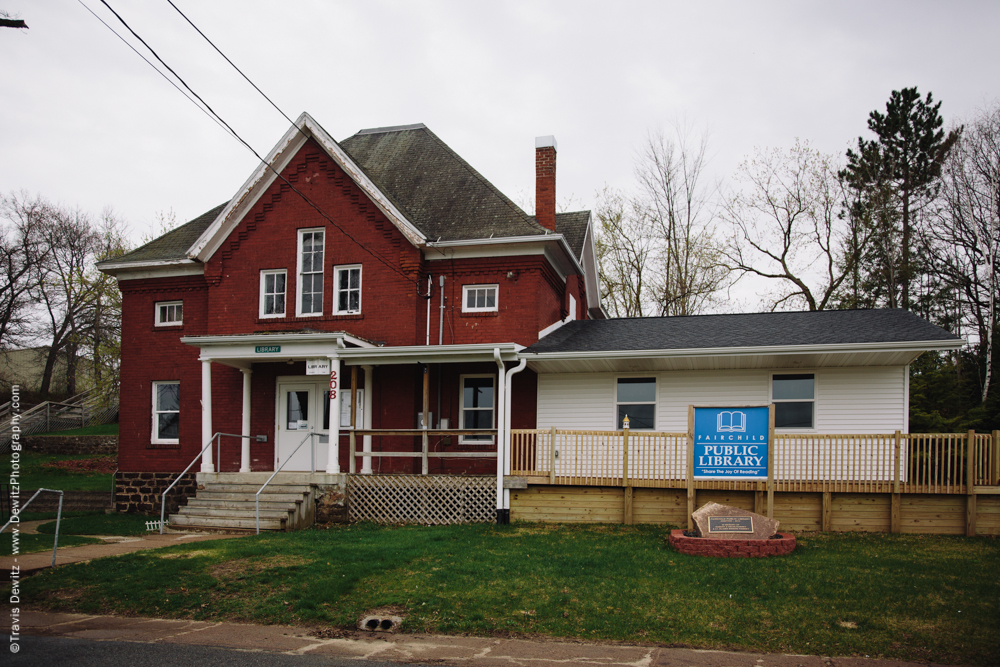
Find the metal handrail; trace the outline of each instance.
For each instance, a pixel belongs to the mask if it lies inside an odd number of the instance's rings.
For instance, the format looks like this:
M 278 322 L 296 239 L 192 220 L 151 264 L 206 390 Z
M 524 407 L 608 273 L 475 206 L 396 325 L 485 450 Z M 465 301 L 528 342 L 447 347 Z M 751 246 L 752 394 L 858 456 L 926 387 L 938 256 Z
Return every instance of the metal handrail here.
M 255 495 L 256 533 L 258 536 L 260 531 L 259 524 L 259 498 L 260 494 L 264 489 L 290 460 L 307 439 L 311 441 L 311 470 L 315 473 L 315 442 L 314 437 L 318 435 L 320 436 L 327 435 L 322 433 L 310 432 L 296 447 L 277 468 L 268 479 L 260 488 Z
M 161 495 L 161 507 L 160 534 L 162 535 L 164 530 L 165 510 L 165 499 L 167 494 L 182 478 L 188 471 L 203 455 L 206 450 L 212 445 L 213 441 L 219 440 L 219 446 L 217 450 L 216 462 L 220 461 L 221 457 L 221 436 L 226 436 L 242 438 L 250 438 L 250 435 L 232 434 L 216 432 L 204 447 L 188 465 L 167 488 Z
M 0 530 L 0 534 L 16 519 L 20 523 L 20 515 L 40 493 L 45 492 L 59 493 L 59 502 L 57 510 L 57 514 L 52 561 L 52 567 L 56 567 L 56 555 L 58 544 L 59 531 L 61 522 L 61 513 L 63 504 L 64 492 L 61 490 L 56 490 L 39 488 L 32 496 L 14 515 L 13 511 L 10 519 Z

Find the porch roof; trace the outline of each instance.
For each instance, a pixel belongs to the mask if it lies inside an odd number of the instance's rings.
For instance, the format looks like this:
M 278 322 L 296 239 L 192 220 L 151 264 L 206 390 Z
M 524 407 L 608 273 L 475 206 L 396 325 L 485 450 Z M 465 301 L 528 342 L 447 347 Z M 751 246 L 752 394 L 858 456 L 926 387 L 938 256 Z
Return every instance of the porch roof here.
M 296 331 L 210 336 L 187 336 L 181 338 L 181 342 L 201 349 L 200 359 L 240 368 L 249 368 L 252 364 L 280 361 L 302 361 L 307 359 L 336 357 L 342 359 L 348 365 L 394 365 L 418 363 L 470 363 L 495 361 L 495 349 L 504 362 L 516 361 L 524 346 L 512 343 L 416 346 L 380 346 L 344 331 L 331 332 Z

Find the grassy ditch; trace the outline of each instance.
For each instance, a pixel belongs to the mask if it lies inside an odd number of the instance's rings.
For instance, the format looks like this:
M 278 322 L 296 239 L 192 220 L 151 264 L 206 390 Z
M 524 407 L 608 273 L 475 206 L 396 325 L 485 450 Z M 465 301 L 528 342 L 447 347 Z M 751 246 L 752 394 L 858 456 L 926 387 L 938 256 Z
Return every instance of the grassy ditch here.
M 792 556 L 768 559 L 710 559 L 678 554 L 664 544 L 665 529 L 652 526 L 558 526 L 518 524 L 507 526 L 387 527 L 356 525 L 203 543 L 147 551 L 47 571 L 22 582 L 22 598 L 41 608 L 98 613 L 352 627 L 367 609 L 392 606 L 405 614 L 406 631 L 506 636 L 519 634 L 839 656 L 852 655 L 965 664 L 993 664 L 1000 625 L 1000 543 L 996 539 L 857 534 L 804 535 Z
M 112 455 L 69 455 L 22 452 L 20 459 L 21 467 L 21 489 L 45 488 L 68 491 L 105 491 L 111 494 L 114 470 L 117 468 L 116 457 Z
M 144 535 L 149 533 L 146 528 L 145 522 L 154 518 L 150 516 L 134 514 L 87 514 L 81 516 L 65 517 L 61 520 L 60 529 L 60 534 L 71 535 L 104 535 L 127 536 Z M 37 529 L 38 533 L 54 535 L 56 526 L 56 520 L 49 523 L 39 525 Z

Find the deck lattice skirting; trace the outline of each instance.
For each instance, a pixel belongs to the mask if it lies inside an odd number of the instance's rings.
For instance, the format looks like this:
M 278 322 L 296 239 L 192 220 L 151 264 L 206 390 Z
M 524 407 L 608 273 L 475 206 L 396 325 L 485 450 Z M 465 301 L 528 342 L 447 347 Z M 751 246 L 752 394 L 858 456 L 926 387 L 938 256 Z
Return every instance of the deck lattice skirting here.
M 351 521 L 368 521 L 385 524 L 411 523 L 423 525 L 491 522 L 495 521 L 496 478 L 492 476 L 388 475 L 356 475 L 349 475 L 348 488 L 349 517 Z

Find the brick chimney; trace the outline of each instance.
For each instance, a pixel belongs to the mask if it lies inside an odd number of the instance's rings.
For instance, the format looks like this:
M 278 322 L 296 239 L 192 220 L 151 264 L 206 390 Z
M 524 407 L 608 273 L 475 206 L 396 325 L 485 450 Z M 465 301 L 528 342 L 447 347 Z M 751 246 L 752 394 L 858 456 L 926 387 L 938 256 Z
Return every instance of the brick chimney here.
M 556 231 L 556 163 L 557 143 L 553 135 L 536 137 L 535 141 L 536 149 L 536 174 L 535 217 L 539 224 L 554 232 Z

